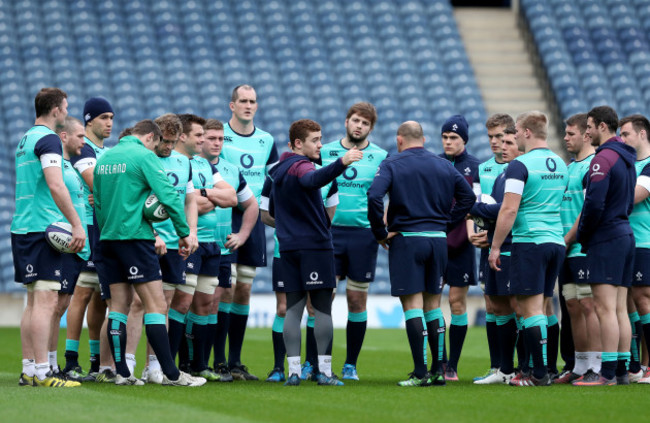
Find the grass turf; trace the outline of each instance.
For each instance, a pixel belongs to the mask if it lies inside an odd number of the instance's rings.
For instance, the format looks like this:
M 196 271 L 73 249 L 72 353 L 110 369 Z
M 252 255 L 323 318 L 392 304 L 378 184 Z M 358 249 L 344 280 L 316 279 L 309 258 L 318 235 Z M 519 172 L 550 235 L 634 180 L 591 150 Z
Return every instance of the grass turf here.
M 472 384 L 472 378 L 483 373 L 489 365 L 484 329 L 475 327 L 469 331 L 459 366 L 460 381 L 441 387 L 417 388 L 399 388 L 394 383 L 406 378 L 412 366 L 405 330 L 368 330 L 358 366 L 361 382 L 346 381 L 345 387 L 319 387 L 313 382 L 303 382 L 300 387 L 289 387 L 263 382 L 210 383 L 201 388 L 184 388 L 149 385 L 142 387 L 120 387 L 115 385 L 87 383 L 81 387 L 68 389 L 54 389 L 19 387 L 17 383 L 21 367 L 19 330 L 2 328 L 0 332 L 0 406 L 2 422 L 46 421 L 57 422 L 97 421 L 102 422 L 144 421 L 165 422 L 193 421 L 258 422 L 315 422 L 418 421 L 491 422 L 514 421 L 518 422 L 559 421 L 635 421 L 643 418 L 650 385 L 585 388 L 557 385 L 550 387 L 520 388 L 505 386 L 480 386 Z M 248 329 L 242 357 L 251 372 L 262 379 L 272 367 L 271 329 Z M 345 356 L 345 332 L 337 329 L 334 346 L 334 369 L 339 375 Z M 80 362 L 87 370 L 88 362 L 87 332 L 83 331 L 80 349 Z M 137 356 L 139 362 L 135 373 L 139 376 L 144 363 L 144 350 L 142 345 Z M 64 364 L 63 347 L 65 334 L 62 330 L 59 345 L 59 365 Z

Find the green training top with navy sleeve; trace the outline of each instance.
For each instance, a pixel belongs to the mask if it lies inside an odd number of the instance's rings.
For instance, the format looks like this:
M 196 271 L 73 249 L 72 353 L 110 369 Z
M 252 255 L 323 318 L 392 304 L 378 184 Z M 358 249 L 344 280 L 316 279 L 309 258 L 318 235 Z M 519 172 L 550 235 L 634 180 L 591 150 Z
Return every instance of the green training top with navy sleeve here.
M 368 211 L 367 192 L 372 183 L 380 163 L 389 155 L 386 151 L 370 142 L 367 147 L 363 149 L 363 157 L 360 161 L 353 163 L 337 178 L 339 203 L 331 225 L 336 226 L 370 228 L 370 224 L 367 215 Z M 342 139 L 325 144 L 321 150 L 322 165 L 326 166 L 344 156 L 349 150 L 342 145 Z
M 86 239 L 84 247 L 77 255 L 86 262 L 90 257 L 90 248 L 88 236 L 87 223 L 85 208 L 87 201 L 85 195 L 84 187 L 85 185 L 83 179 L 77 170 L 73 166 L 69 160 L 63 159 L 63 172 L 64 182 L 69 192 L 75 210 L 79 216 L 83 228 L 86 234 Z M 67 221 L 65 217 L 63 221 Z
M 192 172 L 189 158 L 173 150 L 169 157 L 160 157 L 159 159 L 166 173 L 168 179 L 174 187 L 183 205 L 185 205 L 186 194 L 191 194 L 194 190 L 192 179 Z M 172 221 L 168 219 L 164 221 L 153 223 L 153 227 L 158 233 L 160 237 L 166 244 L 168 249 L 178 249 L 178 243 L 179 239 L 175 231 Z
M 269 169 L 279 160 L 278 153 L 272 135 L 256 127 L 250 135 L 242 135 L 237 133 L 230 127 L 229 123 L 224 123 L 224 143 L 220 158 L 238 166 L 242 175 L 255 196 L 259 205 L 262 188 Z
M 173 223 L 178 236 L 182 238 L 188 236 L 190 232 L 184 211 L 184 206 L 173 186 L 169 181 L 159 158 L 135 136 L 126 136 L 119 140 L 117 145 L 102 155 L 94 168 L 94 195 L 96 216 L 102 240 L 155 240 L 152 225 L 144 217 L 143 209 L 146 199 L 153 191 L 165 208 Z
M 48 167 L 57 167 L 63 176 L 62 161 L 62 147 L 61 140 L 55 132 L 45 126 L 37 125 L 28 130 L 22 138 L 15 151 L 16 178 L 15 199 L 15 211 L 11 226 L 11 233 L 22 234 L 37 232 L 45 232 L 47 226 L 57 221 L 61 221 L 63 217 L 52 196 L 46 181 L 43 170 Z
M 568 180 L 568 173 L 567 168 L 563 160 L 549 149 L 545 148 L 536 148 L 522 155 L 510 162 L 506 170 L 506 184 L 505 193 L 512 193 L 521 195 L 521 203 L 512 229 L 513 243 L 533 243 L 537 244 L 550 243 L 564 245 L 563 230 L 560 214 L 562 199 Z
M 650 248 L 650 196 L 639 203 L 635 204 L 632 212 L 629 217 L 630 224 L 634 233 L 636 248 Z M 650 157 L 635 162 L 635 166 L 637 175 L 637 180 L 636 184 L 641 186 L 650 192 Z
M 224 160 L 219 160 L 215 165 L 223 180 L 236 189 L 238 204 L 242 203 L 253 197 L 253 193 L 237 166 Z M 232 254 L 231 250 L 225 247 L 227 240 L 227 236 L 232 233 L 232 208 L 226 208 L 216 207 L 217 223 L 215 231 L 216 241 L 221 250 L 221 255 Z
M 100 147 L 95 144 L 88 138 L 84 136 L 85 144 L 82 148 L 80 155 L 71 157 L 70 161 L 74 168 L 81 174 L 85 171 L 94 167 L 97 161 L 108 149 L 108 147 Z M 84 192 L 86 200 L 85 210 L 87 222 L 92 225 L 93 223 L 93 217 L 94 209 L 88 201 L 88 197 L 91 193 L 90 189 L 84 181 Z
M 190 162 L 192 167 L 192 178 L 194 187 L 198 190 L 203 189 L 210 189 L 217 183 L 223 180 L 216 167 L 203 157 L 198 156 L 194 156 Z M 204 214 L 199 214 L 197 226 L 197 237 L 199 242 L 216 242 L 217 213 L 216 208 Z
M 481 193 L 484 194 L 491 195 L 492 190 L 494 183 L 496 179 L 504 170 L 507 167 L 507 163 L 501 163 L 497 162 L 495 158 L 493 157 L 488 160 L 478 165 L 478 170 L 480 181 Z
M 573 161 L 567 166 L 568 174 L 568 183 L 563 198 L 560 212 L 563 228 L 563 234 L 566 235 L 572 227 L 581 212 L 584 201 L 584 189 L 586 181 L 586 175 L 589 170 L 590 163 L 594 156 L 593 154 L 580 161 Z M 567 250 L 567 257 L 584 257 L 586 254 L 581 253 L 581 244 L 576 242 L 571 245 Z

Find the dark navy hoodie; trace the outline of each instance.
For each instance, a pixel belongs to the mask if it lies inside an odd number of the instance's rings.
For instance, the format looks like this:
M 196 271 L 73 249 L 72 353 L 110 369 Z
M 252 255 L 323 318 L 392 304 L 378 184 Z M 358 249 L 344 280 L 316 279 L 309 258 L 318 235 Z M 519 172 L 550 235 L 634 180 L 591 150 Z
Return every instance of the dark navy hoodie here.
M 382 161 L 372 184 L 367 193 L 368 199 L 368 216 L 374 236 L 378 241 L 387 238 L 387 231 L 384 222 L 384 196 L 388 192 L 389 200 L 387 215 L 388 231 L 395 232 L 416 232 L 445 231 L 461 222 L 465 222 L 465 217 L 477 198 L 467 181 L 453 166 L 449 161 L 441 158 L 423 148 L 409 148 L 396 155 L 392 155 Z
M 628 218 L 634 206 L 634 193 L 636 182 L 636 173 L 635 169 L 636 153 L 634 149 L 626 144 L 618 137 L 613 137 L 599 147 L 590 165 L 587 182 L 585 199 L 580 218 L 577 235 L 577 241 L 581 243 L 583 252 L 587 251 L 589 246 L 621 236 L 633 233 Z
M 333 249 L 331 234 L 329 229 L 330 221 L 324 206 L 320 188 L 328 184 L 345 171 L 346 167 L 340 158 L 329 165 L 317 170 L 308 157 L 285 151 L 281 157 L 279 162 L 270 170 L 269 174 L 273 181 L 272 193 L 273 201 L 273 216 L 276 220 L 276 232 L 281 252 L 286 251 L 324 249 Z

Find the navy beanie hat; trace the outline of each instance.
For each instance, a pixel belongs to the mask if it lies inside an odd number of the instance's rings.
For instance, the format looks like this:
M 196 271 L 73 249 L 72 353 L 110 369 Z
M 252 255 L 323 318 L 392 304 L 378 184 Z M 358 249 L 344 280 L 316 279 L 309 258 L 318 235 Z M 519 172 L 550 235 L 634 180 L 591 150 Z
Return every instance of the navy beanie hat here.
M 443 125 L 441 130 L 441 134 L 447 132 L 453 132 L 459 135 L 463 140 L 465 144 L 468 142 L 468 124 L 464 116 L 460 115 L 454 115 L 447 119 Z
M 110 104 L 105 98 L 101 97 L 92 97 L 86 101 L 83 111 L 83 115 L 84 125 L 91 121 L 96 117 L 104 113 L 110 112 L 114 114 L 114 112 Z

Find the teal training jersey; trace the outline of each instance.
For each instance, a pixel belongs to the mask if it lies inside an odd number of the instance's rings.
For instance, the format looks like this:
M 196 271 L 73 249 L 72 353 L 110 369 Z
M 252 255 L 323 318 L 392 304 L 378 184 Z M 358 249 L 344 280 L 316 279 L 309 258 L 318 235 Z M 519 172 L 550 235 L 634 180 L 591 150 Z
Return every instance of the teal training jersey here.
M 93 169 L 95 166 L 97 161 L 105 152 L 109 150 L 108 147 L 99 147 L 88 138 L 84 136 L 85 143 L 79 156 L 71 157 L 70 161 L 74 168 L 81 174 L 88 169 Z M 85 210 L 87 222 L 92 225 L 93 223 L 93 217 L 94 209 L 87 200 L 86 202 Z M 91 192 L 84 180 L 84 188 L 85 198 L 87 199 Z
M 173 150 L 169 157 L 159 158 L 162 164 L 168 178 L 176 190 L 182 203 L 185 204 L 185 199 L 188 192 L 193 192 L 192 175 L 190 160 L 185 156 Z M 161 222 L 153 223 L 153 227 L 158 233 L 169 249 L 178 249 L 178 244 L 179 238 L 170 219 Z
M 334 226 L 370 228 L 370 224 L 367 217 L 368 210 L 367 199 L 367 192 L 372 182 L 380 164 L 387 156 L 388 152 L 370 142 L 363 152 L 363 157 L 360 161 L 353 163 L 336 179 L 339 192 L 339 203 L 332 223 Z M 342 144 L 341 139 L 324 145 L 321 150 L 322 165 L 326 166 L 344 156 L 348 150 Z
M 237 166 L 256 198 L 259 204 L 262 188 L 269 169 L 279 160 L 278 154 L 272 135 L 256 127 L 251 135 L 241 135 L 232 130 L 229 124 L 225 122 L 224 127 L 224 143 L 221 158 Z
M 194 156 L 190 162 L 192 167 L 192 177 L 194 188 L 198 190 L 203 189 L 208 189 L 213 188 L 214 184 L 222 180 L 217 169 L 207 160 L 199 156 Z M 199 242 L 216 242 L 215 231 L 217 224 L 217 217 L 216 210 L 214 209 L 206 213 L 198 215 L 197 232 L 197 237 Z
M 85 207 L 87 203 L 84 190 L 84 183 L 80 174 L 73 167 L 70 161 L 63 159 L 63 172 L 64 182 L 68 190 L 74 207 L 81 220 L 81 223 L 86 233 L 86 240 L 83 250 L 76 254 L 85 261 L 89 260 L 90 256 L 90 249 L 87 226 L 87 221 L 85 211 Z
M 507 166 L 507 163 L 498 163 L 494 157 L 482 163 L 478 167 L 480 181 L 481 193 L 484 194 L 491 195 L 494 183 L 496 179 L 504 170 Z
M 563 230 L 560 214 L 562 199 L 568 180 L 568 172 L 564 161 L 550 150 L 546 148 L 539 148 L 530 151 L 520 156 L 509 164 L 506 171 L 506 186 L 505 191 L 522 195 L 521 201 L 512 231 L 513 237 L 513 243 L 533 243 L 537 244 L 552 243 L 564 245 Z
M 63 176 L 62 161 L 62 145 L 60 139 L 55 132 L 44 126 L 38 125 L 29 129 L 18 144 L 15 154 L 16 177 L 15 200 L 15 211 L 11 226 L 11 232 L 17 234 L 23 234 L 35 232 L 43 232 L 52 223 L 63 220 L 63 216 L 54 201 L 44 176 L 43 168 L 56 166 Z
M 635 207 L 629 217 L 630 224 L 633 230 L 636 244 L 636 248 L 650 248 L 650 197 L 633 206 Z M 637 176 L 637 185 L 643 186 L 646 190 L 650 191 L 650 157 L 637 161 L 635 165 Z
M 214 165 L 221 176 L 228 184 L 235 188 L 239 205 L 251 198 L 253 194 L 246 181 L 241 174 L 239 168 L 235 165 L 224 160 L 220 160 Z M 217 224 L 215 230 L 216 241 L 220 248 L 222 255 L 232 254 L 232 251 L 225 247 L 228 235 L 232 234 L 232 208 L 227 208 L 215 207 Z
M 584 201 L 584 188 L 583 183 L 594 155 L 593 154 L 580 161 L 573 161 L 568 166 L 568 183 L 563 198 L 560 212 L 563 228 L 563 234 L 566 235 L 572 227 L 581 212 Z M 567 249 L 567 257 L 574 257 L 587 256 L 581 252 L 581 244 L 576 242 Z

